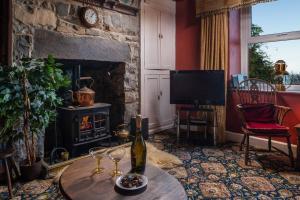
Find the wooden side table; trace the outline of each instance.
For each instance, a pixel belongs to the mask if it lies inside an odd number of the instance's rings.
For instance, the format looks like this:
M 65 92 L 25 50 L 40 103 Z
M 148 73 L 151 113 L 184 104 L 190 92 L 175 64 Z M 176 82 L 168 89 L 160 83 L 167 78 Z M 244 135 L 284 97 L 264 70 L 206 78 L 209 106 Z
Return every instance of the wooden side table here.
M 297 139 L 298 137 L 297 144 L 297 151 L 296 166 L 295 164 L 296 170 L 300 170 L 300 124 L 297 124 L 295 127 L 295 128 L 297 132 Z
M 15 152 L 14 149 L 9 149 L 5 151 L 0 151 L 0 161 L 3 161 L 5 168 L 4 167 L 6 176 L 9 195 L 10 198 L 13 198 L 12 178 L 11 170 L 14 170 L 15 173 L 18 178 L 20 175 L 19 171 L 17 167 L 14 159 L 13 158 Z

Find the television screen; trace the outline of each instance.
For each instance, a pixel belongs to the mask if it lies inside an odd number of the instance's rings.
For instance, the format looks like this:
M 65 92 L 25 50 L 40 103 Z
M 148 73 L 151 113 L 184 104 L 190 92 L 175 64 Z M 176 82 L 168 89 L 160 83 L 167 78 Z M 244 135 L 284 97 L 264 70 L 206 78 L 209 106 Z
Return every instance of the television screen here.
M 179 70 L 177 71 L 170 71 L 170 104 L 184 104 L 207 105 L 225 105 L 225 95 L 224 74 L 224 70 Z

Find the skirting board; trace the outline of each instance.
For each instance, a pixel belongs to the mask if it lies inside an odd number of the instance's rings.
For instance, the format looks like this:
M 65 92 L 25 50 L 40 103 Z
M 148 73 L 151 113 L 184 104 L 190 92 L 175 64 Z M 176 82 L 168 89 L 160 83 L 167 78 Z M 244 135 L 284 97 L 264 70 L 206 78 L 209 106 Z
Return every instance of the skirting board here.
M 174 123 L 173 123 L 159 127 L 157 127 L 150 129 L 149 130 L 149 134 L 151 134 L 163 131 L 164 130 L 175 128 Z M 192 131 L 199 131 L 199 128 L 195 126 L 191 126 L 190 129 Z M 185 125 L 180 125 L 180 129 L 183 130 L 187 130 L 187 126 Z
M 268 140 L 263 138 L 254 137 L 250 137 L 250 145 L 256 147 L 254 148 L 267 149 L 268 147 Z M 228 141 L 241 143 L 243 137 L 243 134 L 238 133 L 229 131 L 226 131 L 226 140 Z M 273 146 L 287 153 L 288 151 L 286 143 L 278 141 L 272 140 L 272 146 Z M 297 145 L 292 144 L 292 149 L 294 157 L 296 157 L 297 147 Z
M 172 124 L 169 124 L 162 126 L 149 129 L 149 134 L 157 133 L 165 130 L 170 129 L 174 127 L 174 123 L 170 123 Z

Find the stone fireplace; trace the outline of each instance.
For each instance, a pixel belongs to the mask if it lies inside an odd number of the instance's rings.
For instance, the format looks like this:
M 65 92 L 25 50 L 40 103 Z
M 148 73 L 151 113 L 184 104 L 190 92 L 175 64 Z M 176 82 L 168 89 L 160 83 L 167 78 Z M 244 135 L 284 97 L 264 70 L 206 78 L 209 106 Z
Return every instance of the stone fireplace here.
M 96 80 L 93 89 L 96 93 L 95 101 L 113 104 L 111 111 L 112 118 L 111 127 L 123 122 L 129 122 L 131 117 L 136 115 L 139 111 L 139 93 L 140 51 L 140 18 L 138 13 L 136 16 L 124 14 L 111 10 L 95 7 L 98 13 L 99 21 L 97 25 L 93 28 L 88 28 L 81 24 L 78 14 L 79 10 L 85 5 L 76 1 L 68 0 L 14 0 L 14 11 L 13 30 L 14 50 L 13 54 L 15 59 L 26 57 L 44 58 L 51 54 L 60 62 L 64 64 L 67 70 L 73 65 L 81 65 L 83 75 L 92 77 Z M 122 114 L 116 115 L 117 111 Z M 110 88 L 113 92 L 109 91 Z

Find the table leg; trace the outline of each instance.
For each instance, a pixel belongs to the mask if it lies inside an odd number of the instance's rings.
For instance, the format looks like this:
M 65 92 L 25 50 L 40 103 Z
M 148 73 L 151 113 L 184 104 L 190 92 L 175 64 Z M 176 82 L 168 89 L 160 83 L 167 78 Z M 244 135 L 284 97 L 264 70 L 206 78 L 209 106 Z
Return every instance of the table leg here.
M 217 144 L 217 135 L 216 131 L 217 125 L 217 119 L 216 110 L 217 109 L 213 108 L 213 138 L 214 146 L 218 145 Z
M 180 113 L 181 112 L 177 111 L 177 144 L 179 144 L 180 130 Z
M 190 131 L 190 112 L 187 112 L 187 138 L 189 141 Z

